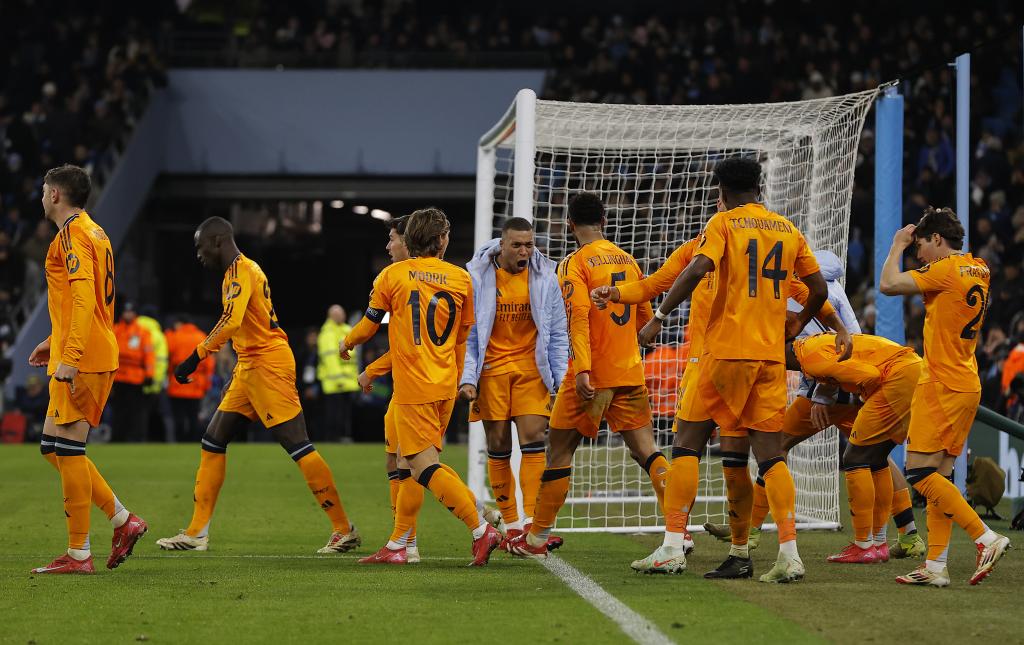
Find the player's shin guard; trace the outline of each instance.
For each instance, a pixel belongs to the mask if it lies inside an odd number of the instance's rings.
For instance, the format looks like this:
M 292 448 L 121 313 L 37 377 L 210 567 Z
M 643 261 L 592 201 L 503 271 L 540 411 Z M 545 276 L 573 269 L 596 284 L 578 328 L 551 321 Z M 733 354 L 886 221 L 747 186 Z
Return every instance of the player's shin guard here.
M 751 512 L 753 503 L 753 487 L 747 465 L 747 454 L 736 452 L 722 452 L 722 465 L 727 494 L 728 510 L 732 545 L 743 546 L 747 544 L 749 533 Z
M 92 487 L 85 443 L 61 437 L 55 440 L 55 450 L 61 477 L 67 528 L 69 539 L 68 549 L 89 551 L 89 533 Z
M 689 516 L 699 482 L 699 452 L 688 448 L 672 447 L 672 460 L 667 479 L 664 502 L 666 522 L 666 531 L 663 546 L 682 548 Z
M 959 489 L 951 482 L 944 477 L 938 474 L 934 468 L 920 468 L 907 471 L 907 479 L 910 484 L 930 501 L 934 501 L 939 509 L 945 514 L 950 517 L 968 533 L 972 540 L 976 540 L 984 534 L 987 528 L 984 523 L 963 497 Z
M 867 548 L 871 546 L 872 528 L 875 498 L 874 483 L 869 466 L 865 464 L 847 464 L 844 469 L 847 486 L 851 520 L 853 526 L 855 543 L 862 548 Z
M 424 495 L 424 489 L 416 480 L 411 477 L 411 470 L 405 469 L 399 469 L 398 474 L 399 485 L 393 531 L 390 538 L 389 548 L 397 548 L 406 547 L 413 543 L 415 538 L 417 518 L 423 503 Z
M 399 492 L 400 482 L 399 478 L 400 472 L 398 469 L 387 473 L 389 485 L 389 491 L 390 505 L 393 519 L 393 521 L 396 515 L 397 499 Z
M 567 496 L 571 480 L 571 466 L 566 467 L 546 468 L 543 472 L 536 502 L 532 526 L 530 534 L 536 538 L 546 540 L 550 534 L 558 513 L 564 503 Z
M 669 463 L 665 458 L 661 451 L 650 454 L 646 459 L 643 466 L 649 477 L 657 498 L 659 507 L 663 514 L 665 510 L 665 492 L 667 485 L 669 467 Z
M 92 489 L 92 502 L 106 514 L 108 520 L 113 520 L 117 514 L 125 509 L 113 492 L 111 488 L 90 459 L 86 457 L 89 465 Z M 49 463 L 59 472 L 60 470 L 58 464 L 55 445 L 56 437 L 45 434 L 41 436 L 40 450 L 43 457 Z
M 335 484 L 331 470 L 327 464 L 309 440 L 294 445 L 286 446 L 282 445 L 299 467 L 309 488 L 320 506 L 328 516 L 332 524 L 333 531 L 344 535 L 351 532 L 351 525 L 345 511 Z
M 495 500 L 506 526 L 511 525 L 519 520 L 515 481 L 510 463 L 512 450 L 499 452 L 488 451 L 488 476 Z
M 430 490 L 441 504 L 460 520 L 473 532 L 480 524 L 480 517 L 477 509 L 475 497 L 457 474 L 449 468 L 445 468 L 439 463 L 427 467 L 419 475 L 417 481 L 422 487 Z
M 880 466 L 872 466 L 871 472 L 874 488 L 874 499 L 872 529 L 872 535 L 878 536 L 883 535 L 890 515 L 893 495 L 893 484 L 892 477 L 887 463 Z
M 759 474 L 753 487 L 753 500 L 751 510 L 750 526 L 759 529 L 763 524 L 770 510 L 764 479 Z
M 778 528 L 778 537 L 780 546 L 787 542 L 796 540 L 795 517 L 795 487 L 791 474 L 783 457 L 775 457 L 759 464 L 759 475 L 764 480 L 770 510 Z
M 521 455 L 521 461 L 519 471 L 519 485 L 523 494 L 524 523 L 532 521 L 535 510 L 536 502 L 541 483 L 541 478 L 546 466 L 545 443 L 542 441 L 520 445 Z
M 203 537 L 207 535 L 210 522 L 217 500 L 219 493 L 224 481 L 226 468 L 226 444 L 221 444 L 207 434 L 201 439 L 201 458 L 194 486 L 194 509 L 191 521 L 185 532 L 189 537 Z
M 912 500 L 909 488 L 894 489 L 891 508 L 891 515 L 900 535 L 906 534 L 908 532 L 916 532 L 916 528 L 912 505 Z

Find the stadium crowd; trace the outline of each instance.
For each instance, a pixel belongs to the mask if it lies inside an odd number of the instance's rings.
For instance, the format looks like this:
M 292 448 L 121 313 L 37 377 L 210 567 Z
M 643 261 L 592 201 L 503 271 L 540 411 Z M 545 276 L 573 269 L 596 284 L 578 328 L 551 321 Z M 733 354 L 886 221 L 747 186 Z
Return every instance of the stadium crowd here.
M 529 53 L 549 67 L 544 98 L 593 102 L 699 104 L 813 99 L 869 88 L 898 76 L 906 98 L 904 222 L 914 222 L 927 204 L 954 206 L 954 80 L 945 63 L 980 41 L 972 81 L 971 250 L 993 268 L 991 302 L 979 346 L 985 404 L 1021 418 L 1024 409 L 1024 315 L 1019 304 L 1024 293 L 1024 141 L 1021 130 L 1019 7 L 999 2 L 985 12 L 966 5 L 934 18 L 905 6 L 902 16 L 852 11 L 841 5 L 818 7 L 798 23 L 779 16 L 771 3 L 727 3 L 674 13 L 641 3 L 626 11 L 595 8 L 579 19 L 551 18 L 542 5 L 496 3 L 485 10 L 395 0 L 378 4 L 357 1 L 313 0 L 285 4 L 253 1 L 225 10 L 216 2 L 146 2 L 128 11 L 99 13 L 105 3 L 84 3 L 71 7 L 53 0 L 6 2 L 0 28 L 0 148 L 0 350 L 13 343 L 14 318 L 24 295 L 38 292 L 46 250 L 54 231 L 39 215 L 41 176 L 46 169 L 67 161 L 90 169 L 98 184 L 116 159 L 117 148 L 142 111 L 151 88 L 161 84 L 174 33 L 202 28 L 227 32 L 237 65 L 272 65 L 277 53 L 301 54 L 287 59 L 306 66 L 421 66 L 443 53 L 453 65 L 516 65 Z M 852 211 L 847 288 L 866 333 L 874 330 L 872 250 L 874 135 L 870 118 L 861 141 Z M 920 351 L 924 309 L 921 299 L 907 298 L 908 341 Z M 46 389 L 29 380 L 5 409 L 36 410 Z

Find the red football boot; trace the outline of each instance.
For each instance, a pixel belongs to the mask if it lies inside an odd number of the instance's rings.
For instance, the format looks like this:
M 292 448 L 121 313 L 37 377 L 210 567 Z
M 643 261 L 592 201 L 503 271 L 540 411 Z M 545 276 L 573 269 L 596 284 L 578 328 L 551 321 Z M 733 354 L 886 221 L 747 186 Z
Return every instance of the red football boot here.
M 508 551 L 508 543 L 515 538 L 527 531 L 520 529 L 516 529 L 508 529 L 505 534 L 498 547 L 499 550 Z
M 874 548 L 876 552 L 877 562 L 882 563 L 887 563 L 890 558 L 889 547 L 887 543 L 880 545 L 875 545 Z
M 556 550 L 565 544 L 562 537 L 554 535 L 550 535 L 546 544 L 546 547 L 549 552 Z M 526 534 L 529 533 L 532 527 L 532 523 L 524 526 L 522 533 Z M 504 550 L 508 551 L 507 546 Z
M 65 553 L 57 558 L 49 564 L 43 567 L 32 569 L 30 573 L 37 574 L 94 574 L 95 571 L 91 555 L 84 560 L 78 560 Z
M 403 565 L 408 563 L 406 548 L 402 548 L 394 550 L 390 549 L 385 545 L 375 553 L 369 556 L 359 559 L 358 562 L 364 564 L 382 564 Z
M 148 531 L 148 526 L 144 520 L 133 514 L 129 514 L 128 518 L 122 526 L 114 529 L 112 540 L 112 550 L 106 564 L 108 569 L 114 569 L 122 563 L 132 554 L 134 546 Z
M 492 525 L 488 524 L 484 534 L 479 538 L 473 540 L 472 548 L 473 554 L 473 561 L 467 566 L 483 566 L 488 563 L 491 552 L 499 545 L 502 540 L 501 533 L 496 529 Z
M 548 545 L 533 546 L 526 540 L 530 533 L 524 533 L 510 541 L 507 549 L 510 554 L 521 557 L 542 559 L 547 557 L 549 552 Z
M 871 564 L 878 562 L 878 557 L 876 551 L 873 546 L 865 549 L 851 543 L 842 551 L 827 557 L 827 562 L 838 563 Z

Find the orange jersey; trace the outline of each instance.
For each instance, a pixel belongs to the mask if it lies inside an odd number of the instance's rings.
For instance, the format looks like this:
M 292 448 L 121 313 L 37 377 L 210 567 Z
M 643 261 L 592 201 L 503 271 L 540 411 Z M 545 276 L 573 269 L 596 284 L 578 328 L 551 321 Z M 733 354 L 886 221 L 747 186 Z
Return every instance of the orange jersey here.
M 496 306 L 492 331 L 486 351 L 482 376 L 493 376 L 513 371 L 522 372 L 537 372 L 535 353 L 537 329 L 532 317 L 529 289 L 529 268 L 525 269 L 516 275 L 496 266 Z
M 883 383 L 890 367 L 898 363 L 921 361 L 912 348 L 900 345 L 886 338 L 864 334 L 853 335 L 853 355 L 847 360 L 840 363 L 835 348 L 835 335 L 827 333 L 796 340 L 793 344 L 793 350 L 805 375 L 817 379 L 834 379 L 846 391 L 868 397 Z
M 379 325 L 385 311 L 391 313 L 388 329 L 389 353 L 393 362 L 400 369 L 393 369 L 394 389 L 394 402 L 401 404 L 420 404 L 452 399 L 456 395 L 460 373 L 455 346 L 463 344 L 474 321 L 472 287 L 468 271 L 437 258 L 423 257 L 397 262 L 387 267 L 376 277 L 366 317 Z
M 634 258 L 609 241 L 602 239 L 587 244 L 565 258 L 558 267 L 558 274 L 566 303 L 570 341 L 570 358 L 569 373 L 573 375 L 587 371 L 591 372 L 590 383 L 596 388 L 642 385 L 644 381 L 644 372 L 636 336 L 639 330 L 653 315 L 650 302 L 638 305 L 611 305 L 603 310 L 593 307 L 589 296 L 591 289 L 604 285 L 617 285 L 641 280 L 643 276 Z M 591 360 L 596 353 L 598 361 Z
M 238 363 L 244 365 L 271 351 L 289 347 L 286 333 L 280 327 L 271 299 L 271 294 L 267 277 L 257 263 L 240 253 L 225 272 L 222 288 L 223 313 L 219 320 L 206 338 L 199 346 L 199 354 L 201 358 L 220 349 L 228 340 L 232 341 L 234 349 L 238 356 Z
M 45 262 L 45 271 L 48 290 L 47 301 L 52 330 L 48 374 L 52 375 L 60 362 L 77 367 L 82 372 L 90 373 L 114 371 L 119 367 L 119 349 L 113 332 L 114 286 L 114 267 L 112 249 L 109 239 L 103 230 L 84 210 L 71 216 L 65 223 L 49 246 Z
M 803 277 L 818 272 L 819 267 L 801 232 L 784 217 L 768 210 L 761 204 L 752 203 L 712 216 L 694 253 L 705 256 L 714 262 L 718 285 L 709 316 L 710 321 L 705 339 L 705 351 L 719 359 L 762 360 L 784 362 L 786 304 L 791 292 L 791 281 L 794 276 Z
M 981 388 L 975 352 L 978 336 L 989 301 L 990 272 L 984 261 L 966 253 L 954 253 L 909 273 L 924 296 L 926 314 L 924 326 L 924 367 L 921 377 L 921 383 L 937 381 L 956 392 L 979 392 Z

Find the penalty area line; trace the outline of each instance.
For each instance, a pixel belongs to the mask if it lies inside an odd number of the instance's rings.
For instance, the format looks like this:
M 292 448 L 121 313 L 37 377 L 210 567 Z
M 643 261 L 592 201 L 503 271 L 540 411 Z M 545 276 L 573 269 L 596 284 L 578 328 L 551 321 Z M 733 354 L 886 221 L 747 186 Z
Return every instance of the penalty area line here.
M 609 593 L 596 582 L 560 558 L 550 555 L 541 561 L 544 567 L 595 608 L 619 626 L 622 631 L 634 641 L 642 645 L 662 645 L 675 643 L 658 629 L 656 625 L 629 607 Z

